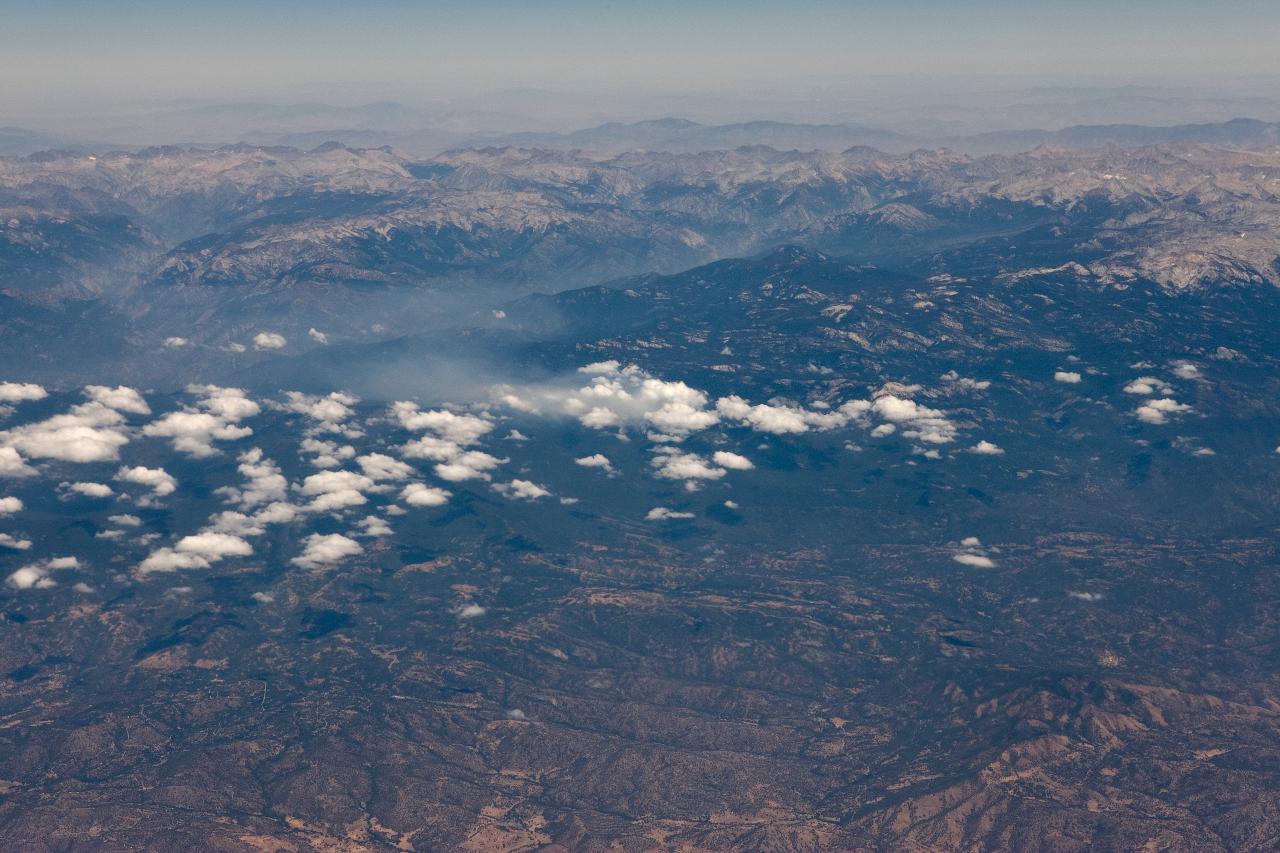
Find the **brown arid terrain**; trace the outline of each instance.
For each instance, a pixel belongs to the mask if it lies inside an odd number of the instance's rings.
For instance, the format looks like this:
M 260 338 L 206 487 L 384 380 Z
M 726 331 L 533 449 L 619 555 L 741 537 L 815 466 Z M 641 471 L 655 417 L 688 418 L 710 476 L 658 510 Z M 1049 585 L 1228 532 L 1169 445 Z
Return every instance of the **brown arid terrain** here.
M 1005 547 L 999 571 L 977 575 L 945 569 L 946 551 L 884 544 L 846 549 L 837 557 L 820 547 L 774 554 L 734 547 L 700 556 L 623 528 L 616 543 L 495 560 L 481 551 L 404 566 L 384 549 L 337 571 L 293 572 L 275 586 L 273 603 L 256 606 L 241 591 L 254 579 L 234 574 L 144 602 L 128 594 L 45 617 L 11 609 L 4 657 L 2 846 L 8 849 L 431 850 L 1268 850 L 1280 841 L 1280 687 L 1267 663 L 1276 653 L 1274 546 L 1268 541 L 1140 543 L 1080 535 Z M 1082 554 L 1106 577 L 1106 599 L 1029 595 L 1040 586 L 1071 587 Z M 461 618 L 460 603 L 490 601 L 482 615 Z M 1162 611 L 1169 596 L 1189 601 L 1178 614 Z

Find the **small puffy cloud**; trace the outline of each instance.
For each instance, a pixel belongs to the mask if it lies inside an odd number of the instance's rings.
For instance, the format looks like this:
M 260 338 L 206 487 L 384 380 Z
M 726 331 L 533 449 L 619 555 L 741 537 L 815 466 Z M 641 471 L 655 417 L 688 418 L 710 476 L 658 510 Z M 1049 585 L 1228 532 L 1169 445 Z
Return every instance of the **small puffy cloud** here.
M 588 428 L 607 429 L 629 425 L 642 426 L 667 440 L 678 441 L 689 434 L 717 423 L 720 415 L 707 408 L 708 399 L 704 393 L 678 381 L 664 381 L 635 366 L 621 367 L 615 360 L 588 365 L 578 370 L 592 377 L 585 386 L 575 380 L 517 390 L 505 387 L 495 389 L 495 401 L 523 412 L 548 411 L 577 419 Z
M 36 469 L 26 464 L 22 457 L 15 448 L 0 446 L 0 477 L 8 477 L 12 478 L 33 476 L 37 473 Z
M 1053 378 L 1056 382 L 1068 384 L 1077 384 L 1082 381 L 1082 377 L 1079 372 L 1069 371 L 1056 371 Z
M 1094 592 L 1083 591 L 1068 591 L 1067 594 L 1071 598 L 1088 602 L 1097 602 L 1104 598 L 1103 594 Z
M 240 453 L 238 471 L 247 481 L 241 488 L 225 487 L 217 491 L 230 501 L 245 507 L 251 507 L 283 501 L 287 498 L 288 482 L 275 462 L 266 458 L 259 447 Z
M 337 468 L 346 460 L 354 458 L 356 454 L 355 448 L 350 445 L 339 445 L 335 442 L 328 441 L 312 438 L 305 438 L 300 445 L 301 452 L 315 454 L 310 461 L 313 466 L 319 468 Z
M 959 549 L 953 556 L 953 560 L 963 565 L 978 568 L 994 568 L 997 564 L 987 555 L 987 551 L 977 537 L 967 537 L 961 541 Z
M 166 348 L 181 348 L 190 345 L 190 341 L 183 337 L 176 336 L 166 337 L 163 343 Z
M 1186 380 L 1193 380 L 1201 377 L 1201 373 L 1198 367 L 1191 362 L 1183 361 L 1176 364 L 1173 369 L 1173 372 L 1176 377 Z
M 141 526 L 142 521 L 138 516 L 130 514 L 120 514 L 110 516 L 108 520 L 112 523 L 120 526 L 129 527 L 136 527 Z
M 903 398 L 892 394 L 886 394 L 875 399 L 871 406 L 873 412 L 888 421 L 898 425 L 904 437 L 935 444 L 949 443 L 956 438 L 956 427 L 946 419 L 944 412 L 923 406 L 910 399 Z
M 286 400 L 283 404 L 285 410 L 305 415 L 309 418 L 321 424 L 321 428 L 327 431 L 336 431 L 336 426 L 354 415 L 352 407 L 359 402 L 359 398 L 346 392 L 336 391 L 323 396 L 311 395 L 300 392 L 292 391 L 286 393 Z
M 292 559 L 293 564 L 308 568 L 316 568 L 338 563 L 345 559 L 362 553 L 364 548 L 356 541 L 340 534 L 312 534 L 306 539 L 303 554 Z
M 46 577 L 45 573 L 40 567 L 32 565 L 20 568 L 9 575 L 6 583 L 13 588 L 21 590 L 30 589 L 39 585 Z
M 882 423 L 873 428 L 870 432 L 871 438 L 879 438 L 889 436 L 897 432 L 897 426 L 892 423 Z
M 85 387 L 84 392 L 89 399 L 106 407 L 121 412 L 146 416 L 151 414 L 151 409 L 139 392 L 130 387 L 124 386 L 111 387 L 105 386 L 90 385 Z
M 310 339 L 322 345 L 328 344 L 329 340 L 327 334 L 312 327 L 308 329 L 308 335 Z
M 486 608 L 474 603 L 469 603 L 458 608 L 454 611 L 459 619 L 471 619 L 486 615 Z
M 684 453 L 671 448 L 657 448 L 655 458 L 650 461 L 655 471 L 655 476 L 666 479 L 691 481 L 705 479 L 718 479 L 724 477 L 727 471 L 708 462 L 705 458 L 693 453 Z
M 203 532 L 184 537 L 174 546 L 174 550 L 180 553 L 198 554 L 208 560 L 213 561 L 232 556 L 250 556 L 253 552 L 252 546 L 240 537 L 224 533 Z
M 237 342 L 232 342 L 223 347 L 223 350 L 232 353 L 243 353 L 247 349 L 245 345 Z
M 691 519 L 695 517 L 693 513 L 689 512 L 685 512 L 675 511 L 668 508 L 659 506 L 649 510 L 645 517 L 649 521 L 661 521 L 672 520 Z
M 712 457 L 713 462 L 723 468 L 734 470 L 750 470 L 754 468 L 754 464 L 750 459 L 738 454 L 726 451 L 716 451 Z
M 444 440 L 463 446 L 473 444 L 493 429 L 493 424 L 487 418 L 467 413 L 459 414 L 445 409 L 422 412 L 415 403 L 401 401 L 394 403 L 391 410 L 393 415 L 405 429 L 417 432 L 429 431 Z
M 981 390 L 985 390 L 989 388 L 992 383 L 988 380 L 979 380 L 960 376 L 955 370 L 951 370 L 941 376 L 941 379 L 945 382 L 953 389 L 966 391 Z
M 375 481 L 409 479 L 415 472 L 411 466 L 388 455 L 377 453 L 357 457 L 356 461 L 366 476 Z
M 446 504 L 451 496 L 451 492 L 440 488 L 427 486 L 419 483 L 407 485 L 401 492 L 400 499 L 410 506 L 421 507 L 434 507 Z
M 463 444 L 449 438 L 433 436 L 425 436 L 408 443 L 401 448 L 402 455 L 408 458 L 426 459 L 438 462 L 434 469 L 437 476 L 449 482 L 459 482 L 472 479 L 490 480 L 488 471 L 508 461 L 481 451 L 464 449 Z M 442 424 L 445 432 L 460 437 L 467 437 L 470 428 L 456 421 L 446 419 Z
M 0 497 L 0 516 L 21 512 L 24 507 L 24 503 L 17 497 L 8 496 L 6 497 Z
M 212 445 L 213 440 L 234 440 L 246 437 L 252 434 L 251 428 L 231 425 L 209 413 L 189 411 L 171 412 L 143 428 L 143 435 L 170 438 L 175 450 L 196 458 L 212 456 L 218 452 Z
M 145 486 L 151 490 L 155 496 L 162 497 L 172 494 L 177 488 L 177 480 L 161 468 L 149 468 L 142 466 L 123 467 L 118 470 L 115 476 L 116 480 Z
M 458 482 L 473 479 L 489 480 L 490 476 L 487 471 L 507 461 L 480 451 L 466 451 L 458 455 L 449 461 L 438 464 L 433 469 L 436 475 L 443 480 L 451 482 Z
M 42 386 L 32 383 L 0 382 L 0 403 L 11 403 L 42 400 L 48 396 L 47 392 Z
M 994 568 L 996 563 L 988 557 L 981 555 L 964 553 L 954 555 L 953 558 L 956 562 L 969 566 L 980 568 Z
M 543 487 L 530 481 L 521 479 L 515 479 L 508 483 L 498 483 L 493 486 L 495 491 L 510 499 L 529 500 L 534 500 L 551 495 L 550 491 Z
M 192 385 L 187 388 L 188 392 L 201 398 L 198 403 L 199 407 L 228 422 L 238 422 L 261 413 L 261 406 L 256 402 L 248 398 L 243 390 L 239 388 L 210 385 Z
M 645 418 L 661 435 L 679 437 L 705 429 L 718 423 L 720 419 L 716 412 L 706 410 L 697 405 L 682 401 L 671 401 L 663 404 L 660 408 L 645 413 Z
M 31 540 L 26 539 L 19 539 L 8 533 L 0 533 L 0 547 L 23 551 L 31 549 L 32 544 Z
M 1142 422 L 1155 425 L 1166 423 L 1169 415 L 1186 412 L 1192 410 L 1189 405 L 1179 403 L 1171 397 L 1166 397 L 1149 400 L 1135 410 L 1135 416 Z
M 1004 454 L 1004 450 L 994 443 L 985 440 L 981 440 L 969 451 L 979 455 L 1000 455 Z
M 1157 377 L 1143 376 L 1130 382 L 1122 389 L 1124 393 L 1140 395 L 1171 394 L 1173 389 L 1170 385 Z
M 391 535 L 393 531 L 389 524 L 383 519 L 370 514 L 356 523 L 362 529 L 359 535 L 367 537 L 381 537 Z
M 751 405 L 735 394 L 718 399 L 716 405 L 717 412 L 727 419 L 734 420 L 757 431 L 773 434 L 790 434 L 807 432 L 812 426 L 805 410 L 791 406 L 779 406 L 764 404 Z
M 138 571 L 143 574 L 171 572 L 181 570 L 210 568 L 211 562 L 198 554 L 178 552 L 170 548 L 162 548 L 147 556 L 138 567 Z
M 594 468 L 598 468 L 607 473 L 613 473 L 614 469 L 609 459 L 601 453 L 599 453 L 574 459 L 576 465 L 584 467 Z
M 207 529 L 196 534 L 183 537 L 171 548 L 161 548 L 151 553 L 138 567 L 140 574 L 195 569 L 204 569 L 228 557 L 252 556 L 253 546 L 236 534 Z
M 273 350 L 280 349 L 286 346 L 287 342 L 283 336 L 277 333 L 264 331 L 256 334 L 253 339 L 254 348 L 258 350 Z
M 261 591 L 257 591 L 252 594 L 251 598 L 256 602 L 260 604 L 268 604 L 272 603 L 276 600 L 273 595 L 269 593 Z
M 62 482 L 59 487 L 66 496 L 78 495 L 83 497 L 103 499 L 112 497 L 115 493 L 111 487 L 103 483 L 91 482 Z
M 724 501 L 724 506 L 729 509 L 733 510 L 737 510 L 739 508 L 739 504 L 735 501 L 731 500 Z
M 314 512 L 334 511 L 348 507 L 363 505 L 368 501 L 362 493 L 374 487 L 374 481 L 366 476 L 350 471 L 325 471 L 305 478 L 299 490 L 303 495 L 314 498 L 307 508 Z
M 301 513 L 299 508 L 287 503 L 278 501 L 271 503 L 259 510 L 253 517 L 254 521 L 260 524 L 287 524 L 298 518 Z

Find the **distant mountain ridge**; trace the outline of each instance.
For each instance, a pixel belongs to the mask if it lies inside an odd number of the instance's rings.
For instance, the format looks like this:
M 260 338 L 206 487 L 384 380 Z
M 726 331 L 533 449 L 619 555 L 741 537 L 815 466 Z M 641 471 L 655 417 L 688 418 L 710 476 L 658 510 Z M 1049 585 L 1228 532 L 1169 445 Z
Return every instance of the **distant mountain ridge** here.
M 662 117 L 632 122 L 613 121 L 565 132 L 535 130 L 510 132 L 474 129 L 474 120 L 433 115 L 392 103 L 343 110 L 316 104 L 275 107 L 239 105 L 181 111 L 166 119 L 173 127 L 167 135 L 188 134 L 184 144 L 210 148 L 233 143 L 310 149 L 331 140 L 353 148 L 395 147 L 414 157 L 433 156 L 456 148 L 509 147 L 583 151 L 612 155 L 635 151 L 694 153 L 760 145 L 780 150 L 839 151 L 865 146 L 889 153 L 907 153 L 916 149 L 945 147 L 974 156 L 1021 153 L 1042 145 L 1076 148 L 1170 144 L 1204 144 L 1256 149 L 1280 145 L 1280 123 L 1242 117 L 1225 121 L 1169 125 L 1125 124 L 1080 124 L 1056 129 L 1009 129 L 968 135 L 909 133 L 855 123 L 807 123 L 763 119 L 711 125 L 679 117 Z M 138 145 L 95 141 L 23 127 L 1 127 L 0 156 L 26 156 L 49 148 L 78 151 L 137 150 Z M 227 114 L 249 129 L 228 139 L 219 138 L 218 119 Z M 125 124 L 108 132 L 105 139 L 137 137 L 140 129 Z

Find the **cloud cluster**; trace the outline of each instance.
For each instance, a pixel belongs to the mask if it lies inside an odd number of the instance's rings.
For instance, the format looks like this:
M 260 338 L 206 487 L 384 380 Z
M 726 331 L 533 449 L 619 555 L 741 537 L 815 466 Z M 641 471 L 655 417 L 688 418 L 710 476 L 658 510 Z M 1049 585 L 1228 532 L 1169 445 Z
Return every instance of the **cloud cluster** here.
M 355 395 L 340 391 L 335 391 L 323 396 L 311 395 L 300 392 L 291 391 L 286 393 L 286 400 L 278 406 L 284 410 L 304 415 L 314 422 L 314 426 L 307 432 L 312 433 L 328 432 L 340 433 L 350 438 L 357 438 L 363 435 L 363 431 L 345 423 L 355 415 L 355 411 L 352 407 L 360 401 Z
M 1135 379 L 1123 387 L 1123 393 L 1138 395 L 1170 395 L 1174 392 L 1172 386 L 1160 378 L 1151 376 L 1143 376 Z
M 493 429 L 494 425 L 488 418 L 468 413 L 458 413 L 445 409 L 420 411 L 416 403 L 400 401 L 392 405 L 391 414 L 405 429 L 415 432 L 429 432 L 442 439 L 461 446 L 468 446 L 476 443 Z
M 1169 396 L 1146 401 L 1135 410 L 1135 416 L 1141 421 L 1149 424 L 1158 425 L 1166 423 L 1169 415 L 1183 413 L 1191 410 L 1190 406 L 1178 402 Z
M 69 412 L 0 432 L 0 471 L 10 476 L 21 476 L 33 473 L 22 457 L 41 458 L 80 463 L 114 461 L 119 458 L 119 449 L 130 441 L 124 414 L 150 415 L 150 408 L 136 390 L 122 386 L 114 388 L 90 385 L 83 390 L 88 402 L 74 406 Z
M 245 479 L 245 485 L 239 488 L 233 487 L 223 487 L 217 491 L 231 503 L 250 508 L 287 500 L 288 482 L 275 462 L 266 458 L 259 447 L 240 453 L 238 471 Z
M 681 381 L 664 381 L 635 366 L 622 367 L 616 360 L 587 365 L 578 371 L 590 377 L 587 385 L 547 385 L 521 389 L 503 386 L 494 390 L 494 399 L 500 404 L 524 413 L 546 413 L 575 417 L 586 427 L 598 429 L 637 427 L 645 429 L 652 441 L 679 443 L 695 433 L 725 422 L 766 434 L 787 435 L 838 429 L 854 424 L 870 428 L 880 422 L 882 436 L 902 428 L 904 436 L 935 445 L 955 441 L 957 430 L 942 411 L 929 408 L 901 395 L 921 390 L 918 386 L 888 385 L 872 400 L 851 400 L 834 409 L 822 402 L 807 408 L 784 400 L 753 404 L 735 393 L 719 398 L 713 406 L 705 393 Z M 984 390 L 990 383 L 947 374 L 942 377 L 960 389 Z
M 241 389 L 206 385 L 192 385 L 188 391 L 201 397 L 195 406 L 188 406 L 179 411 L 170 413 L 144 427 L 143 434 L 147 436 L 169 438 L 175 450 L 195 458 L 206 458 L 219 452 L 212 446 L 215 440 L 237 440 L 252 435 L 252 428 L 238 425 L 241 420 L 260 414 L 260 406 L 248 398 Z
M 429 460 L 436 463 L 433 470 L 437 477 L 448 482 L 460 482 L 468 480 L 491 480 L 489 471 L 509 461 L 479 450 L 468 449 L 493 429 L 493 424 L 488 418 L 468 413 L 457 413 L 444 409 L 422 412 L 414 403 L 398 402 L 392 406 L 392 416 L 408 430 L 431 433 L 408 442 L 399 449 L 404 458 Z
M 355 457 L 356 451 L 352 445 L 340 445 L 335 442 L 306 437 L 301 443 L 300 452 L 314 454 L 310 461 L 311 465 L 318 468 L 335 468 L 341 466 L 344 461 Z
M 21 567 L 9 575 L 6 582 L 11 587 L 19 590 L 52 588 L 57 585 L 57 581 L 50 576 L 53 571 L 77 569 L 81 567 L 79 560 L 74 557 L 60 557 L 46 560 Z
M 172 548 L 161 548 L 149 555 L 138 567 L 140 573 L 167 572 L 190 569 L 204 569 L 228 557 L 252 556 L 253 547 L 240 536 L 208 530 L 181 538 Z
M 718 465 L 695 453 L 683 452 L 675 448 L 663 446 L 654 449 L 654 457 L 650 463 L 657 478 L 684 481 L 690 489 L 696 488 L 696 481 L 720 479 L 728 473 L 726 468 Z
M 37 401 L 48 397 L 47 391 L 41 386 L 33 383 L 0 382 L 0 403 L 15 403 L 29 401 Z
M 373 488 L 375 484 L 371 478 L 357 472 L 342 470 L 344 471 L 325 471 L 306 477 L 301 485 L 297 487 L 301 494 L 312 499 L 305 507 L 309 512 L 331 512 L 366 504 L 368 500 L 363 493 Z

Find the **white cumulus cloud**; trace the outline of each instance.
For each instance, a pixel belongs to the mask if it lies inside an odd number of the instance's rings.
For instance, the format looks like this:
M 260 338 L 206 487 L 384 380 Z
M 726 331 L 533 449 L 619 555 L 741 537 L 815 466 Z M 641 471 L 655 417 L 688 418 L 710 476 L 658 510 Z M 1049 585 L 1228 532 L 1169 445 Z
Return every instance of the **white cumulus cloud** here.
M 312 534 L 306 539 L 303 554 L 292 559 L 293 564 L 308 568 L 317 568 L 338 563 L 349 557 L 361 554 L 364 548 L 356 541 L 341 534 Z

